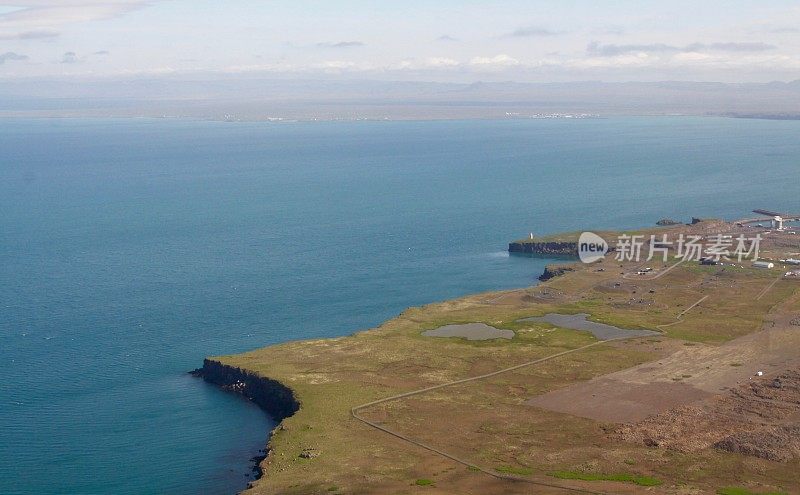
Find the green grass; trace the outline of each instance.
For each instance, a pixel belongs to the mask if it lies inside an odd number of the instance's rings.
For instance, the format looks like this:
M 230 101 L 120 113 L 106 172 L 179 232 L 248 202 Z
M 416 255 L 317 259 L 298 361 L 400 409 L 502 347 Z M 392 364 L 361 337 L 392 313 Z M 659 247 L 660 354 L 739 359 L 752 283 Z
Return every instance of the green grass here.
M 505 466 L 500 466 L 495 468 L 495 470 L 502 473 L 509 474 L 528 476 L 533 474 L 533 469 L 526 467 L 516 467 L 508 465 L 503 465 Z
M 657 486 L 663 484 L 660 480 L 650 477 L 627 474 L 608 474 L 586 473 L 582 473 L 566 471 L 559 471 L 549 474 L 554 477 L 561 479 L 589 481 L 613 481 L 633 483 L 640 486 Z
M 360 471 L 395 472 L 397 466 L 410 465 L 415 459 L 402 448 L 388 456 L 369 458 L 357 454 L 375 447 L 375 432 L 361 427 L 355 435 L 349 422 L 351 407 L 440 382 L 492 371 L 598 341 L 588 333 L 560 329 L 534 322 L 517 322 L 521 318 L 552 313 L 590 312 L 591 320 L 626 328 L 652 328 L 657 324 L 674 323 L 676 314 L 698 300 L 701 295 L 683 288 L 704 281 L 703 274 L 688 271 L 685 263 L 657 281 L 642 286 L 658 288 L 652 307 L 626 306 L 628 295 L 610 290 L 619 270 L 614 262 L 606 262 L 606 274 L 577 271 L 533 289 L 521 290 L 494 304 L 503 293 L 490 293 L 409 309 L 375 329 L 336 339 L 287 343 L 223 359 L 224 363 L 251 371 L 291 385 L 303 407 L 270 438 L 273 449 L 286 455 L 274 456 L 267 473 L 271 484 L 254 492 L 319 493 L 331 486 L 333 472 L 341 489 L 327 493 L 348 493 L 360 491 Z M 475 458 L 510 464 L 517 439 L 545 434 L 549 440 L 540 452 L 571 453 L 574 446 L 598 444 L 631 461 L 593 469 L 598 472 L 647 474 L 656 469 L 664 483 L 678 479 L 704 486 L 723 487 L 735 476 L 758 476 L 764 479 L 793 479 L 792 467 L 775 464 L 765 474 L 729 455 L 710 451 L 685 457 L 649 450 L 608 444 L 589 420 L 575 420 L 568 423 L 581 434 L 551 433 L 555 412 L 522 426 L 504 421 L 505 407 L 516 407 L 517 401 L 658 358 L 652 348 L 632 343 L 623 347 L 605 343 L 562 358 L 546 366 L 523 368 L 469 389 L 473 410 L 481 411 L 494 401 L 491 411 L 479 418 L 503 440 L 472 453 Z M 714 295 L 686 315 L 683 321 L 664 330 L 683 333 L 695 340 L 726 340 L 757 329 L 768 310 L 797 288 L 780 281 L 759 303 L 754 298 L 770 281 L 771 277 L 756 280 L 740 277 L 733 288 L 724 281 L 711 284 Z M 420 332 L 447 324 L 481 322 L 518 332 L 512 340 L 472 341 L 423 337 Z M 495 472 L 526 476 L 571 468 L 560 461 L 542 462 L 539 451 L 517 460 L 524 464 L 498 467 Z M 561 473 L 563 478 L 630 482 L 629 487 L 658 485 L 660 481 L 631 474 L 610 476 Z M 411 404 L 392 403 L 380 407 L 391 419 L 413 426 L 417 420 Z M 429 472 L 437 480 L 406 477 L 406 489 L 422 491 L 425 485 L 447 491 L 450 481 Z M 312 444 L 326 454 L 309 463 L 291 454 Z M 583 452 L 569 462 L 574 466 L 594 458 Z M 667 336 L 641 339 L 650 343 L 669 342 Z M 727 372 L 742 364 L 726 360 Z M 552 300 L 537 295 L 545 290 L 553 294 Z M 502 401 L 491 394 L 502 386 Z M 624 281 L 625 290 L 639 281 Z M 428 369 L 442 374 L 425 376 Z M 466 476 L 472 469 L 465 467 L 461 472 Z M 679 460 L 681 466 L 666 468 Z M 446 400 L 455 400 L 452 390 Z M 697 465 L 703 469 L 687 472 Z
M 745 488 L 737 487 L 726 487 L 718 490 L 717 493 L 719 495 L 786 495 L 781 492 L 770 492 L 766 493 L 758 492 L 754 492 Z

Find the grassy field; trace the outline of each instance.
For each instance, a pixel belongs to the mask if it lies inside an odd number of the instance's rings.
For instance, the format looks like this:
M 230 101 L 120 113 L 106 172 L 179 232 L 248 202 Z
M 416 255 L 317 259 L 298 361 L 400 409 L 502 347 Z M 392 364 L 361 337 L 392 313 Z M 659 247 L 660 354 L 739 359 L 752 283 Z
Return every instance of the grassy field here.
M 767 293 L 761 293 L 778 276 L 776 271 L 706 267 L 685 263 L 658 279 L 635 275 L 637 265 L 607 260 L 597 265 L 585 266 L 536 287 L 478 295 L 410 309 L 377 328 L 341 338 L 286 343 L 216 360 L 273 378 L 295 390 L 302 408 L 275 430 L 270 441 L 271 453 L 263 465 L 266 474 L 250 489 L 251 494 L 380 493 L 531 493 L 531 483 L 542 483 L 535 493 L 562 493 L 558 485 L 609 493 L 673 493 L 721 493 L 736 486 L 752 486 L 764 492 L 798 492 L 800 462 L 780 463 L 712 450 L 686 453 L 621 442 L 611 433 L 615 425 L 528 406 L 527 399 L 611 373 L 656 361 L 679 350 L 707 349 L 757 331 L 769 323 L 773 309 L 798 291 L 798 282 L 780 279 Z M 351 417 L 351 408 L 386 397 L 488 373 L 594 343 L 593 335 L 520 319 L 549 313 L 589 313 L 592 320 L 625 328 L 658 330 L 664 335 L 596 345 L 549 361 L 487 378 L 377 405 L 363 410 L 364 418 L 466 461 L 466 465 L 377 430 Z M 515 338 L 479 341 L 421 336 L 423 331 L 449 324 L 476 322 L 515 331 Z M 299 456 L 307 448 L 320 453 L 310 460 Z M 652 263 L 656 273 L 665 269 L 664 263 Z M 703 303 L 680 315 L 705 296 Z

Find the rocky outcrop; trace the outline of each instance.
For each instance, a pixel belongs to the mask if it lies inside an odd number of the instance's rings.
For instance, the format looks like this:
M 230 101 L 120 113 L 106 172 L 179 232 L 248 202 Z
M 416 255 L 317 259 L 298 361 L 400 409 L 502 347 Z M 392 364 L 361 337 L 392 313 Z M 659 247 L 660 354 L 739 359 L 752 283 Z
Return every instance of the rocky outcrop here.
M 567 241 L 554 241 L 540 242 L 532 240 L 530 241 L 517 241 L 509 243 L 508 251 L 512 253 L 519 253 L 545 255 L 566 256 L 570 256 L 577 257 L 578 251 L 578 246 L 577 242 Z
M 789 425 L 770 427 L 738 432 L 714 444 L 717 449 L 779 462 L 787 462 L 800 456 L 800 427 Z
M 668 226 L 677 225 L 681 224 L 681 222 L 668 218 L 663 218 L 655 223 L 657 224 L 655 225 L 662 226 Z
M 226 365 L 218 361 L 205 359 L 202 367 L 191 372 L 195 376 L 201 377 L 206 381 L 227 390 L 241 395 L 252 401 L 273 418 L 277 423 L 299 411 L 300 403 L 293 390 L 279 382 L 236 367 Z M 258 479 L 263 473 L 260 465 L 269 453 L 266 448 L 263 455 L 252 458 L 255 463 L 254 470 Z
M 299 409 L 300 404 L 292 390 L 279 382 L 236 367 L 226 365 L 212 359 L 205 359 L 202 367 L 191 373 L 202 378 L 206 381 L 222 388 L 242 395 L 255 403 L 271 416 L 278 422 L 294 414 Z
M 568 272 L 574 271 L 574 268 L 568 265 L 547 265 L 543 273 L 537 278 L 541 281 L 546 281 L 551 279 L 562 275 Z

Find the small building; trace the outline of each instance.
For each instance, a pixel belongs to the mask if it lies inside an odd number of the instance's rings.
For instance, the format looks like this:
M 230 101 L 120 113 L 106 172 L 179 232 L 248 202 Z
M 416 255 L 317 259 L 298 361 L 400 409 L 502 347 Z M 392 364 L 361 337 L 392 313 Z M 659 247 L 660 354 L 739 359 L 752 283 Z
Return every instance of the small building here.
M 764 269 L 773 269 L 774 267 L 774 263 L 765 261 L 755 261 L 752 266 L 755 268 Z

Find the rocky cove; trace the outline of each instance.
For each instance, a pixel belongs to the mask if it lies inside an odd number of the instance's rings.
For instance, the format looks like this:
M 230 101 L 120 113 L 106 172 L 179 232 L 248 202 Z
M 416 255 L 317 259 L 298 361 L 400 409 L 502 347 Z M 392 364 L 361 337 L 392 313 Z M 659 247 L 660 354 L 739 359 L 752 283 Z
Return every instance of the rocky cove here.
M 204 359 L 203 366 L 190 372 L 193 376 L 200 377 L 205 381 L 226 390 L 240 395 L 253 402 L 274 419 L 279 425 L 275 428 L 279 428 L 282 420 L 295 414 L 300 408 L 300 403 L 293 390 L 279 382 L 236 367 L 227 365 L 212 359 Z M 271 450 L 268 442 L 263 455 L 254 457 L 256 480 L 264 474 L 261 464 L 268 456 Z

